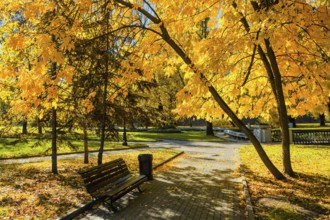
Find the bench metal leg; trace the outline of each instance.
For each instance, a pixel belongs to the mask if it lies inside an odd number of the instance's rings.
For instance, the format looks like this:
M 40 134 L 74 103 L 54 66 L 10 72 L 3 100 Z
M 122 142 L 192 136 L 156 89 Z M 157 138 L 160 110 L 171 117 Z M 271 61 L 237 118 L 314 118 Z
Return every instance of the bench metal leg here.
M 144 191 L 140 188 L 140 184 L 137 188 L 140 193 L 142 193 Z
M 112 200 L 108 201 L 105 201 L 103 202 L 106 207 L 107 207 L 109 211 L 118 212 L 118 210 L 113 204 Z

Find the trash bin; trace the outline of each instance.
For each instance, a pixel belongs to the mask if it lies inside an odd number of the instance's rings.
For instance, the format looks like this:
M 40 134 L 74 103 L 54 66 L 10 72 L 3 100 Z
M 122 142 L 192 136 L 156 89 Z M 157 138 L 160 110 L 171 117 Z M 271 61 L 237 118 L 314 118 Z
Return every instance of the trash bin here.
M 145 175 L 147 176 L 149 180 L 151 180 L 153 179 L 152 170 L 152 163 L 153 155 L 151 154 L 140 154 L 139 156 L 138 154 L 139 165 L 140 173 L 141 175 Z

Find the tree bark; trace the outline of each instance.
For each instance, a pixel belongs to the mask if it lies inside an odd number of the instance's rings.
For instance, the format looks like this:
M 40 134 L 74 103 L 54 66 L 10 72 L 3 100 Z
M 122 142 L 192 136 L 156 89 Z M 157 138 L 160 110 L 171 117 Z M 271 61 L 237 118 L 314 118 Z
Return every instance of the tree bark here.
M 101 165 L 102 163 L 104 147 L 105 137 L 106 118 L 106 113 L 107 109 L 106 104 L 107 106 L 107 96 L 108 78 L 108 70 L 107 69 L 105 75 L 104 79 L 105 79 L 104 85 L 103 100 L 103 110 L 102 114 L 101 131 L 101 140 L 100 147 L 98 155 L 98 165 Z
M 218 104 L 226 113 L 230 117 L 234 124 L 240 128 L 247 136 L 250 140 L 254 146 L 258 154 L 265 165 L 275 178 L 280 180 L 286 178 L 275 166 L 270 160 L 260 143 L 253 134 L 236 115 L 218 93 L 215 88 L 211 85 L 203 74 L 199 72 L 193 64 L 191 60 L 181 48 L 175 42 L 171 39 L 162 23 L 160 26 L 163 31 L 163 38 L 177 53 L 187 65 L 191 66 L 192 70 L 196 72 L 195 73 L 200 75 L 205 84 L 209 84 L 208 88 L 213 97 Z
M 271 46 L 269 39 L 265 39 L 264 41 L 267 50 L 267 54 L 272 68 L 272 72 L 274 77 L 275 87 L 276 91 L 272 91 L 275 95 L 277 102 L 277 106 L 279 115 L 279 119 L 281 131 L 282 139 L 282 161 L 284 170 L 284 174 L 285 173 L 292 177 L 295 175 L 291 165 L 290 146 L 290 139 L 288 121 L 287 112 L 284 95 L 283 93 L 282 82 L 280 71 L 277 63 L 275 54 Z
M 123 118 L 124 122 L 123 126 L 124 124 L 123 129 L 124 129 L 123 132 L 123 144 L 121 145 L 125 146 L 128 146 L 127 139 L 126 123 L 126 118 L 124 115 L 124 120 Z
M 190 117 L 189 120 L 189 126 L 192 127 L 193 127 L 193 117 Z
M 88 155 L 89 157 L 88 153 L 89 155 L 88 144 L 88 132 L 86 126 L 87 125 L 84 125 L 83 130 L 84 147 L 84 163 L 87 164 L 89 163 L 89 158 Z
M 325 114 L 324 113 L 319 115 L 320 121 L 320 126 L 325 126 L 326 125 L 325 120 Z
M 52 173 L 54 174 L 58 174 L 57 163 L 57 123 L 57 113 L 55 107 L 52 107 L 51 111 L 52 117 L 52 157 L 51 155 L 52 161 Z M 57 64 L 58 63 L 54 62 L 52 64 L 52 69 L 51 71 L 52 77 L 55 77 L 57 73 L 56 74 L 57 68 Z M 55 36 L 53 34 L 52 36 L 52 41 L 57 44 L 58 44 Z
M 57 124 L 57 120 L 56 115 L 57 117 L 56 111 L 57 110 L 53 107 L 51 111 L 52 113 L 52 173 L 57 174 L 58 174 L 57 165 L 57 142 L 56 144 L 57 138 L 57 134 L 56 130 Z
M 27 130 L 27 124 L 28 124 L 26 119 L 24 119 L 22 123 L 22 134 L 27 134 L 28 133 Z
M 269 39 L 264 39 L 264 44 L 267 50 L 267 54 L 265 54 L 262 48 L 259 44 L 257 46 L 258 52 L 267 72 L 269 81 L 270 81 L 271 87 L 276 100 L 277 105 L 277 109 L 279 116 L 280 127 L 282 138 L 282 161 L 285 173 L 291 176 L 295 176 L 291 165 L 290 152 L 290 140 L 288 123 L 287 110 L 286 108 L 282 85 L 280 70 L 279 70 L 275 54 L 271 46 Z M 248 22 L 242 13 L 238 12 L 243 16 L 240 21 L 243 25 L 245 29 L 249 34 L 250 31 L 250 27 Z M 251 1 L 251 4 L 255 11 L 259 11 L 260 9 L 258 5 L 255 1 Z M 236 10 L 237 7 L 236 2 L 233 2 L 232 5 Z M 259 32 L 257 32 L 256 38 L 257 40 L 259 36 Z
M 109 59 L 108 55 L 109 51 L 109 39 L 107 34 L 106 36 L 106 57 L 105 68 L 104 81 L 103 102 L 102 122 L 101 125 L 101 140 L 100 147 L 98 155 L 98 165 L 101 165 L 102 163 L 104 149 L 105 135 L 106 120 L 107 104 L 107 94 L 109 70 Z M 106 17 L 107 21 L 106 26 L 106 33 L 108 33 L 109 29 L 109 13 L 107 9 L 106 11 L 107 15 Z
M 292 127 L 294 128 L 298 127 L 296 126 L 296 122 L 295 118 L 294 118 L 290 116 L 288 116 L 289 123 L 292 123 Z
M 37 120 L 38 134 L 42 134 L 42 126 L 41 121 L 38 116 Z
M 213 126 L 212 122 L 206 121 L 206 135 L 213 136 L 214 136 Z
M 209 88 L 210 93 L 211 93 L 215 100 L 219 105 L 227 114 L 236 125 L 237 126 L 245 133 L 251 142 L 254 146 L 259 156 L 265 165 L 275 178 L 281 180 L 281 179 L 285 179 L 285 177 L 275 166 L 270 160 L 260 143 L 256 138 L 250 129 L 245 126 L 245 125 L 236 115 L 225 102 L 218 93 L 215 88 L 211 85 Z

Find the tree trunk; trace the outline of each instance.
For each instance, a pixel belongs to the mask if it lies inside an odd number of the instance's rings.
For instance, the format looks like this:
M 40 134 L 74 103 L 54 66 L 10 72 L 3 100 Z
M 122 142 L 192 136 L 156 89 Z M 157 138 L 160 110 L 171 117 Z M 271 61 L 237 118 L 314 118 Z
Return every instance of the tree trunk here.
M 258 54 L 259 54 L 262 61 L 267 72 L 269 81 L 271 85 L 272 90 L 276 100 L 282 138 L 282 160 L 285 173 L 291 176 L 295 176 L 291 165 L 290 154 L 290 142 L 288 122 L 287 111 L 285 103 L 285 100 L 283 92 L 281 75 L 278 66 L 275 54 L 271 46 L 269 39 L 264 39 L 264 43 L 267 51 L 267 55 L 263 50 L 260 44 L 259 45 L 255 45 L 258 50 Z M 245 29 L 249 34 L 250 31 L 250 27 L 249 23 L 241 12 L 242 17 L 240 21 L 243 25 Z M 252 1 L 251 4 L 255 11 L 261 10 L 256 3 Z M 232 6 L 237 10 L 237 4 L 233 1 Z M 256 39 L 260 38 L 259 37 L 259 32 L 256 33 Z
M 52 157 L 51 155 L 52 161 L 52 173 L 54 174 L 58 174 L 57 163 L 57 130 L 56 132 L 57 126 L 57 113 L 55 107 L 52 107 L 51 111 L 52 115 Z M 58 63 L 54 62 L 52 64 L 52 70 L 51 74 L 53 78 L 54 77 L 57 75 L 57 64 Z M 53 34 L 52 37 L 52 41 L 58 45 L 56 38 Z
M 259 156 L 267 168 L 272 174 L 275 178 L 281 180 L 281 179 L 285 179 L 285 177 L 275 166 L 271 161 L 262 147 L 260 143 L 256 138 L 250 129 L 245 126 L 245 125 L 236 115 L 225 102 L 220 96 L 214 87 L 212 85 L 208 87 L 210 92 L 211 93 L 215 100 L 219 105 L 227 114 L 235 124 L 237 126 L 245 133 L 251 142 L 254 146 Z
M 281 131 L 282 139 L 282 161 L 284 169 L 284 173 L 285 173 L 292 177 L 295 175 L 291 165 L 290 146 L 290 139 L 288 121 L 287 112 L 284 95 L 283 93 L 282 82 L 280 71 L 277 63 L 275 54 L 271 46 L 269 39 L 265 39 L 264 41 L 267 51 L 267 56 L 268 56 L 272 71 L 273 77 L 275 85 L 271 87 L 274 88 L 275 86 L 275 91 L 273 91 L 275 97 L 277 102 L 277 106 L 279 115 L 279 119 Z
M 259 156 L 267 168 L 272 174 L 275 178 L 280 180 L 286 178 L 275 166 L 271 161 L 262 147 L 260 143 L 253 134 L 236 115 L 218 93 L 215 88 L 211 85 L 209 85 L 208 88 L 213 97 L 218 104 L 220 108 L 222 108 L 230 118 L 236 126 L 238 126 L 247 136 L 250 140 L 254 146 Z M 187 54 L 181 49 L 169 35 L 162 23 L 160 27 L 163 32 L 163 38 L 177 53 L 187 65 L 191 66 L 191 68 L 196 74 L 200 74 L 201 79 L 206 85 L 210 83 L 204 75 L 198 71 Z
M 206 135 L 213 136 L 214 136 L 213 125 L 211 122 L 207 121 L 206 122 Z
M 126 118 L 124 115 L 124 125 L 123 130 L 124 128 L 123 133 L 123 144 L 121 145 L 125 146 L 128 146 L 127 139 L 126 123 Z
M 89 157 L 88 142 L 88 134 L 86 126 L 84 125 L 83 131 L 84 145 L 84 163 L 87 164 L 89 163 L 89 159 L 88 155 Z
M 98 165 L 101 165 L 102 163 L 104 147 L 105 137 L 106 118 L 106 114 L 107 108 L 106 109 L 107 102 L 107 94 L 108 74 L 106 71 L 105 76 L 104 88 L 103 97 L 103 110 L 102 114 L 101 131 L 101 140 L 100 147 L 98 155 Z
M 192 127 L 193 127 L 193 117 L 190 117 L 189 120 L 189 126 Z
M 37 120 L 38 134 L 42 134 L 42 126 L 41 121 L 38 116 Z
M 109 51 L 109 43 L 108 34 L 106 36 L 106 59 L 105 66 L 104 83 L 103 100 L 102 124 L 101 122 L 101 140 L 100 147 L 98 155 L 98 165 L 101 165 L 102 163 L 104 147 L 105 137 L 106 118 L 107 104 L 107 94 L 109 69 L 109 59 L 108 55 Z M 109 13 L 110 12 L 106 11 L 107 15 L 107 22 L 106 32 L 107 34 L 109 30 Z
M 289 118 L 288 117 L 289 123 L 292 123 L 292 127 L 295 128 L 296 128 L 296 119 L 290 116 L 288 116 Z
M 167 30 L 164 23 L 159 18 L 154 16 L 148 12 L 140 8 L 137 9 L 146 16 L 150 21 L 159 26 L 161 34 L 160 35 L 165 42 L 175 51 L 187 65 L 191 67 L 192 71 L 196 74 L 198 74 L 205 85 L 208 85 L 208 88 L 213 97 L 218 104 L 227 114 L 231 119 L 247 136 L 250 140 L 254 146 L 257 152 L 265 165 L 275 178 L 280 179 L 285 179 L 285 177 L 274 165 L 270 160 L 265 152 L 262 147 L 260 143 L 253 134 L 236 115 L 230 108 L 203 74 L 196 67 L 186 52 L 172 39 Z M 115 0 L 123 5 L 132 8 L 136 7 L 132 3 L 122 0 Z
M 57 147 L 56 143 L 57 139 L 56 129 L 57 125 L 56 111 L 57 110 L 53 107 L 51 111 L 52 113 L 52 173 L 57 174 L 58 174 L 57 165 Z
M 326 125 L 325 120 L 325 114 L 324 113 L 319 115 L 320 121 L 320 126 L 325 126 Z
M 28 133 L 27 130 L 27 121 L 25 118 L 24 121 L 22 123 L 22 134 L 27 134 Z

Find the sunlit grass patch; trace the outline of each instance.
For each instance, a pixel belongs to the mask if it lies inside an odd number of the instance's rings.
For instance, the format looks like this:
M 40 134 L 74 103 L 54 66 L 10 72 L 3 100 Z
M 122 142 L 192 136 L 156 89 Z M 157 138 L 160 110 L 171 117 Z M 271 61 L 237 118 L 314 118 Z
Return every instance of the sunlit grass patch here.
M 34 138 L 21 139 L 15 138 L 0 138 L 0 158 L 22 157 L 29 156 L 36 156 L 51 155 L 51 140 L 46 140 L 39 141 Z M 142 132 L 128 132 L 128 140 L 140 142 L 145 141 L 151 141 L 149 142 L 158 141 L 164 139 L 180 140 L 191 141 L 201 141 L 222 142 L 226 140 L 218 137 L 205 135 L 205 131 L 183 131 L 180 133 L 164 133 Z M 82 140 L 75 139 L 71 140 L 69 145 L 68 141 L 64 141 L 58 140 L 58 153 L 68 153 L 83 152 L 84 149 Z M 105 141 L 105 150 L 113 149 L 117 149 L 126 148 L 119 142 L 115 142 Z M 91 151 L 99 149 L 100 144 L 99 140 L 89 140 L 89 150 Z M 133 143 L 129 142 L 129 147 L 135 147 L 148 146 L 142 143 Z
M 146 132 L 128 132 L 128 140 L 133 141 L 158 141 L 162 139 L 185 140 L 186 141 L 212 141 L 219 142 L 226 141 L 223 139 L 218 137 L 212 136 L 207 136 L 205 131 L 183 131 L 179 133 L 166 133 Z
M 281 181 L 275 180 L 262 163 L 253 147 L 251 146 L 240 148 L 240 154 L 246 175 L 256 214 L 259 219 L 312 219 L 316 216 L 328 216 L 330 212 L 330 148 L 322 146 L 305 146 L 293 145 L 291 149 L 292 153 L 292 165 L 295 172 L 297 172 L 297 178 L 289 178 L 285 181 Z M 280 170 L 282 170 L 282 150 L 280 145 L 267 145 L 264 148 L 271 159 Z M 268 199 L 268 204 L 272 201 L 278 205 L 272 207 L 261 204 L 262 199 Z M 312 214 L 306 214 L 310 210 Z M 286 204 L 281 206 L 277 204 Z
M 39 141 L 35 139 L 29 139 L 21 141 L 18 139 L 0 139 L 0 158 L 22 157 L 29 156 L 42 156 L 51 154 L 51 141 L 47 140 Z M 67 141 L 58 142 L 58 153 L 69 153 L 84 152 L 83 140 L 73 140 L 69 142 L 73 145 L 69 145 Z M 147 145 L 140 143 L 129 143 L 128 147 L 123 146 L 121 143 L 116 142 L 112 142 L 106 141 L 105 144 L 105 150 L 115 149 L 130 148 L 139 147 L 143 146 L 146 147 Z M 100 145 L 100 141 L 89 141 L 88 145 L 89 151 L 93 151 L 98 150 Z
M 297 124 L 297 128 L 310 128 L 325 129 L 329 129 L 330 125 L 330 123 L 326 123 L 325 126 L 320 126 L 320 123 L 297 123 L 296 126 Z
M 0 165 L 0 219 L 24 219 L 32 217 L 38 219 L 54 219 L 66 213 L 80 204 L 88 202 L 91 198 L 84 188 L 82 180 L 77 171 L 97 164 L 97 157 L 91 157 L 89 165 L 83 164 L 83 158 L 78 159 L 62 160 L 58 160 L 58 168 L 59 174 L 54 176 L 51 172 L 51 162 L 49 161 L 34 163 L 7 165 Z M 144 154 L 148 153 L 153 154 L 153 164 L 155 165 L 177 154 L 180 151 L 174 150 L 149 150 L 147 151 L 122 153 L 114 155 L 104 155 L 103 162 L 105 162 L 122 157 L 126 162 L 132 172 L 138 173 L 138 155 L 142 153 Z

